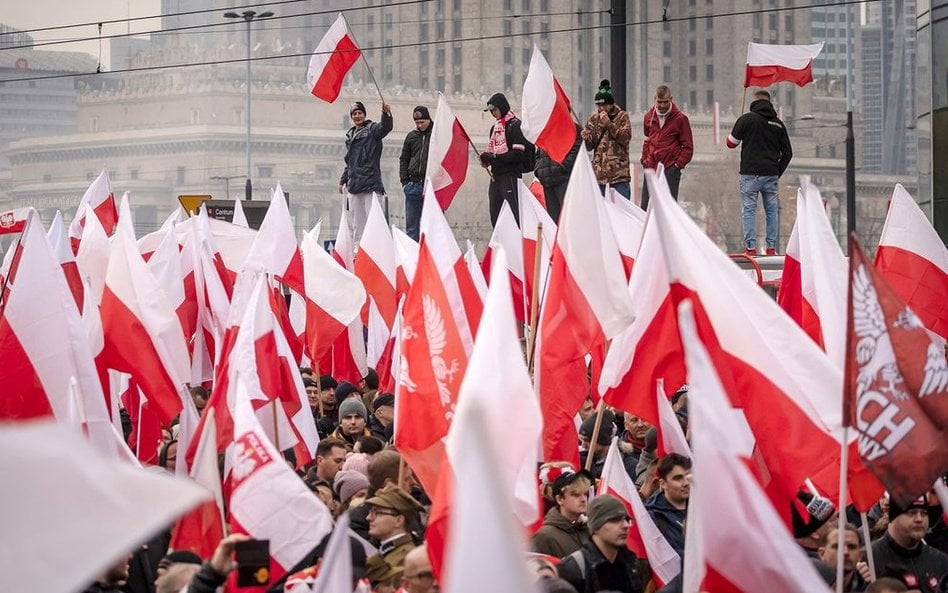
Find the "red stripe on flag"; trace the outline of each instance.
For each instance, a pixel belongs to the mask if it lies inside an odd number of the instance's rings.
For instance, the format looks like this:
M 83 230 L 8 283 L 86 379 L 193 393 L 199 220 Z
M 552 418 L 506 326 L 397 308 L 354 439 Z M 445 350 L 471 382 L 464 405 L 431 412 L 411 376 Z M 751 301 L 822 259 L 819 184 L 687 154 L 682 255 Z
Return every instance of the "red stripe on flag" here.
M 396 291 L 387 276 L 371 256 L 363 250 L 357 254 L 354 264 L 354 273 L 361 279 L 369 297 L 374 298 L 376 306 L 388 329 L 393 327 L 397 311 Z M 361 312 L 361 318 L 364 325 L 368 325 L 369 299 L 366 300 Z
M 23 419 L 52 416 L 53 412 L 39 377 L 30 360 L 29 356 L 18 339 L 4 314 L 0 319 L 0 350 L 3 354 L 3 364 L 0 368 L 0 382 L 3 386 L 4 394 L 0 399 L 0 419 Z
M 330 103 L 334 102 L 338 97 L 346 74 L 360 57 L 361 53 L 359 49 L 347 34 L 337 44 L 311 92 L 316 97 Z
M 106 235 L 111 236 L 118 221 L 118 215 L 114 199 L 114 195 L 110 193 L 107 197 L 94 208 L 95 213 L 105 231 Z
M 441 163 L 441 168 L 450 174 L 453 181 L 450 185 L 435 191 L 435 195 L 442 210 L 447 210 L 464 180 L 465 180 L 468 168 L 468 150 L 469 138 L 459 121 L 455 118 L 452 128 L 450 144 Z
M 556 99 L 548 120 L 537 138 L 536 146 L 544 149 L 554 161 L 561 164 L 569 152 L 576 140 L 576 128 L 569 111 L 569 101 L 555 77 L 553 81 Z
M 948 338 L 948 310 L 945 306 L 946 295 L 948 295 L 948 275 L 930 261 L 913 252 L 889 245 L 880 245 L 877 250 L 874 266 L 890 284 L 898 295 L 922 321 L 925 327 L 944 338 Z
M 802 87 L 813 81 L 812 72 L 812 61 L 804 68 L 799 70 L 777 65 L 759 65 L 755 66 L 747 65 L 745 75 L 745 88 L 752 86 L 763 87 L 767 87 L 778 82 L 790 82 Z

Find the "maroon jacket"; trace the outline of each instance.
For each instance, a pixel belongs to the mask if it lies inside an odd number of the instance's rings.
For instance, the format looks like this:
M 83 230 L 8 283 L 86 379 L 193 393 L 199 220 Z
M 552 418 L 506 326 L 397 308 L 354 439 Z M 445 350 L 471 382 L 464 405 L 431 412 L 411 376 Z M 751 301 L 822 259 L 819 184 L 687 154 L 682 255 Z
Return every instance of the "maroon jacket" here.
M 665 167 L 676 166 L 680 171 L 691 161 L 694 151 L 691 127 L 688 117 L 673 103 L 663 126 L 659 127 L 659 117 L 653 105 L 644 115 L 643 128 L 645 138 L 640 161 L 645 168 L 654 168 L 661 162 Z

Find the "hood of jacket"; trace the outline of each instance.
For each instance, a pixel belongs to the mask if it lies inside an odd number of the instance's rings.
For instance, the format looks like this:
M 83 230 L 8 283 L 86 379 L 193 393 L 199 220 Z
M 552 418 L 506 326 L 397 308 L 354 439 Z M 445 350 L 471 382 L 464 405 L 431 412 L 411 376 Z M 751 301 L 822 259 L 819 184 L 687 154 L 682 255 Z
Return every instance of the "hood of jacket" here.
M 772 103 L 764 99 L 759 99 L 752 102 L 750 106 L 750 111 L 758 114 L 770 120 L 777 119 L 777 114 Z

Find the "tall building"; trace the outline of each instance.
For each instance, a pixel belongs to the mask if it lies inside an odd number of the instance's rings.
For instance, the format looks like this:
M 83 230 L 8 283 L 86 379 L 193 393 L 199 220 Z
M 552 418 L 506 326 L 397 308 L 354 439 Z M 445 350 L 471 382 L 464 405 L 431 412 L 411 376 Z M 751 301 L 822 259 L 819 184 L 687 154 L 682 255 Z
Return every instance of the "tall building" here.
M 916 171 L 917 161 L 915 60 L 915 0 L 894 0 L 865 6 L 860 27 L 861 53 L 859 64 L 861 95 L 860 108 L 863 126 L 862 145 L 862 170 L 866 172 L 889 174 L 911 174 Z
M 918 91 L 918 167 L 919 191 L 917 199 L 921 207 L 930 217 L 942 240 L 948 245 L 948 0 L 920 0 L 917 5 Z

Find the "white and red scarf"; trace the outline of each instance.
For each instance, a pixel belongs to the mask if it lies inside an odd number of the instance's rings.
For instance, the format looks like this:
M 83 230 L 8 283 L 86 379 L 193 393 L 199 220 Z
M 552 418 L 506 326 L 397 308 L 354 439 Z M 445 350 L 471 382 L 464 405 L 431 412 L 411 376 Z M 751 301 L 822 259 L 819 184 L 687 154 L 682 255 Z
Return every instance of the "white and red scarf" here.
M 495 155 L 507 153 L 509 149 L 507 145 L 506 135 L 505 131 L 507 123 L 516 116 L 512 111 L 508 111 L 508 113 L 498 120 L 493 127 L 491 136 L 487 145 L 487 152 Z

